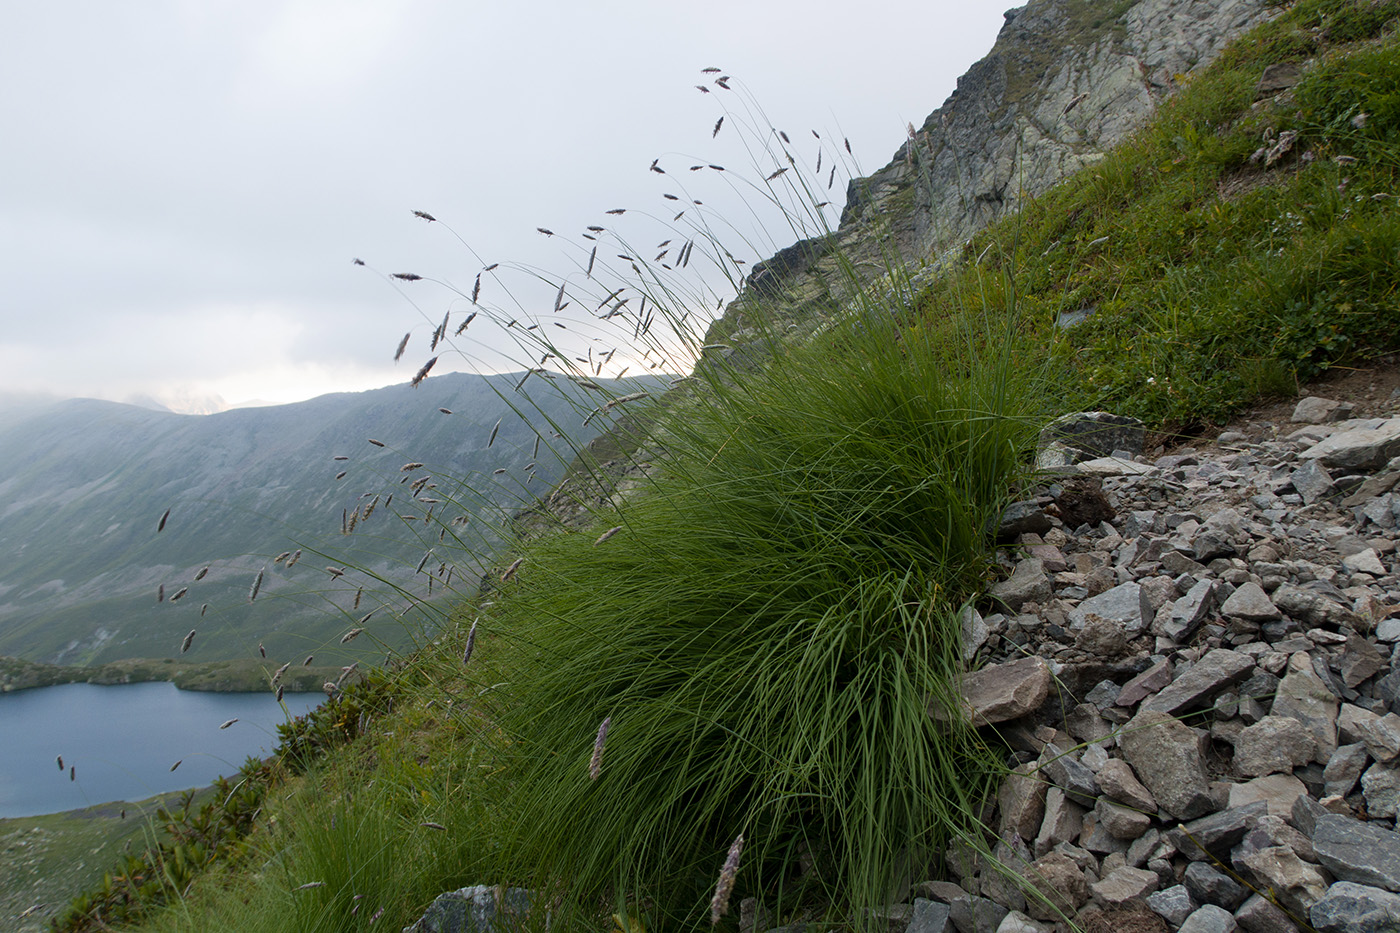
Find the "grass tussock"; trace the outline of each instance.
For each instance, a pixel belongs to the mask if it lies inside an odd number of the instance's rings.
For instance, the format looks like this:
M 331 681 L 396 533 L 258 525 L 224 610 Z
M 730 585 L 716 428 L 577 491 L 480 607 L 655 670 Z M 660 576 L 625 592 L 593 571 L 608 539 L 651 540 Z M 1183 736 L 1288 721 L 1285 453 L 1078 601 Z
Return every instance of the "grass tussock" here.
M 775 358 L 762 373 L 734 381 L 714 369 L 702 390 L 659 420 L 665 446 L 654 491 L 591 529 L 544 539 L 483 622 L 509 634 L 512 647 L 494 715 L 510 738 L 514 772 L 510 822 L 522 831 L 508 847 L 511 868 L 586 905 L 608 895 L 643 905 L 666 927 L 701 923 L 731 840 L 742 832 L 746 842 L 737 891 L 770 899 L 779 912 L 806 904 L 877 905 L 896 895 L 900 870 L 929 867 L 947 838 L 965 829 L 997 769 L 994 756 L 967 726 L 931 719 L 930 705 L 954 708 L 961 665 L 959 610 L 986 583 L 989 556 L 986 532 L 1022 471 L 1045 396 L 1005 335 L 956 348 L 903 339 L 890 308 L 873 308 L 861 320 L 825 333 L 817 345 Z M 604 749 L 595 742 L 599 722 L 609 722 Z

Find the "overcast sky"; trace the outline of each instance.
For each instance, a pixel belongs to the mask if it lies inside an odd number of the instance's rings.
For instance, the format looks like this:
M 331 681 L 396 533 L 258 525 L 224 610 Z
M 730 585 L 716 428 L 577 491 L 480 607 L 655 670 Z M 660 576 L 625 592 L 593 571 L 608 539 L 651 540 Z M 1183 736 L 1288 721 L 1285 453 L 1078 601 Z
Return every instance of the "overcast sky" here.
M 734 224 L 752 262 L 793 241 L 771 212 L 752 215 L 731 192 L 780 164 L 744 149 L 738 131 L 748 100 L 756 100 L 809 171 L 822 145 L 826 167 L 841 162 L 829 215 L 834 223 L 849 165 L 836 141 L 845 136 L 865 173 L 883 166 L 902 142 L 906 123 L 918 124 L 952 92 L 957 76 L 989 50 L 1010 0 L 944 0 L 632 2 L 472 0 L 50 0 L 7 4 L 0 56 L 0 390 L 125 399 L 141 392 L 166 399 L 217 394 L 232 404 L 255 399 L 283 402 L 406 381 L 428 356 L 428 340 L 442 313 L 453 312 L 452 332 L 472 306 L 429 281 L 393 287 L 383 274 L 404 271 L 449 281 L 468 293 L 483 264 L 504 263 L 500 273 L 580 276 L 591 243 L 579 237 L 587 225 L 622 224 L 608 209 L 661 218 L 699 198 Z M 434 374 L 455 369 L 519 369 L 526 363 L 496 327 L 474 325 L 441 356 Z M 553 289 L 543 298 L 525 282 L 510 293 L 530 311 L 552 312 Z M 508 306 L 503 283 L 488 276 L 480 300 Z M 695 163 L 724 163 L 734 177 L 686 170 Z M 401 362 L 392 357 L 405 331 L 414 334 Z M 733 76 L 727 93 L 705 66 Z M 712 140 L 712 127 L 728 107 L 727 126 Z M 443 223 L 416 220 L 412 210 L 428 211 Z

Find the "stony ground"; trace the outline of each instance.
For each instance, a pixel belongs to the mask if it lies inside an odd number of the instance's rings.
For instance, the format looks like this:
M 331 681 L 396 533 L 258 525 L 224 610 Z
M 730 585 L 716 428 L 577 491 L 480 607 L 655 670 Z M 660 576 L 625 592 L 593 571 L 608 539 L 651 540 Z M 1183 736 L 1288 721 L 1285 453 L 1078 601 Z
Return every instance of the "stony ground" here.
M 1086 929 L 1180 930 L 1192 933 L 1400 930 L 1400 714 L 1400 583 L 1396 575 L 1400 509 L 1400 395 L 1393 369 L 1347 375 L 1300 402 L 1256 412 L 1206 442 L 1142 457 L 1134 429 L 1099 421 L 1059 451 L 1059 461 L 1073 460 L 1034 498 L 1008 511 L 1002 556 L 1009 575 L 992 590 L 998 604 L 967 622 L 981 668 L 966 684 L 973 715 L 1004 736 L 1020 763 L 1001 793 L 986 846 L 1010 874 L 968 848 L 949 859 L 954 881 L 917 884 L 903 910 L 909 933 L 1022 933 L 1062 928 L 1073 917 Z

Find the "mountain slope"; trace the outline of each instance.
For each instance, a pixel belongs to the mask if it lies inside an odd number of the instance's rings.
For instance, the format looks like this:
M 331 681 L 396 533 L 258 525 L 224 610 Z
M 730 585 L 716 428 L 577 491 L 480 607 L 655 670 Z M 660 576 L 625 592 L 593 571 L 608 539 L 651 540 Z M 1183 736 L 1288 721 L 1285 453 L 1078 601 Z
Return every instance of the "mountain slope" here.
M 365 574 L 334 579 L 322 569 L 334 559 L 404 583 L 439 532 L 393 518 L 392 511 L 423 516 L 433 507 L 469 516 L 458 543 L 488 548 L 499 540 L 499 516 L 550 487 L 574 452 L 550 436 L 550 420 L 575 433 L 590 405 L 581 388 L 556 393 L 545 383 L 533 393 L 533 405 L 512 392 L 517 377 L 454 374 L 368 392 L 329 395 L 298 404 L 189 416 L 82 398 L 56 402 L 0 423 L 0 580 L 0 654 L 69 664 L 171 654 L 189 630 L 205 628 L 188 653 L 193 660 L 246 656 L 262 640 L 270 648 L 311 651 L 380 603 L 350 609 Z M 348 536 L 341 536 L 342 522 L 378 495 L 395 499 Z M 454 479 L 420 491 L 417 502 L 407 484 L 440 470 Z M 301 548 L 311 551 L 292 569 L 273 563 L 276 555 Z M 248 599 L 254 575 L 267 568 L 256 607 Z M 545 434 L 535 455 L 536 431 L 508 405 L 515 403 Z M 399 469 L 413 460 L 427 465 L 406 474 Z M 445 551 L 432 566 L 460 559 Z M 167 508 L 171 510 L 162 532 L 156 526 Z M 401 612 L 405 599 L 384 606 Z

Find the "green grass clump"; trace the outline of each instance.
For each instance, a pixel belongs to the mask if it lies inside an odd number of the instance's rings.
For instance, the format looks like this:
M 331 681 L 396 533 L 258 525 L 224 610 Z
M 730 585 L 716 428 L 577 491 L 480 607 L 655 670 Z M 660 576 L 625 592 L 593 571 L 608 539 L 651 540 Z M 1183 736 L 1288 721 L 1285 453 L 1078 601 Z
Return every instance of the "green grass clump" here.
M 956 708 L 961 661 L 958 611 L 986 582 L 989 554 L 986 530 L 1021 474 L 1043 396 L 1017 360 L 1019 347 L 1006 333 L 958 346 L 904 339 L 889 308 L 873 308 L 800 351 L 776 353 L 765 370 L 734 381 L 714 367 L 692 399 L 659 417 L 665 444 L 654 491 L 586 532 L 557 535 L 533 545 L 499 604 L 481 619 L 513 644 L 494 714 L 512 743 L 510 867 L 545 889 L 561 889 L 577 907 L 626 901 L 659 926 L 694 926 L 704 922 L 727 847 L 742 832 L 746 842 L 736 896 L 759 895 L 780 912 L 794 910 L 812 895 L 839 908 L 878 906 L 902 897 L 900 871 L 927 869 L 945 840 L 967 827 L 1000 765 L 965 722 L 932 719 L 930 707 Z M 599 725 L 609 719 L 598 779 L 589 776 Z M 595 544 L 610 525 L 623 530 Z

